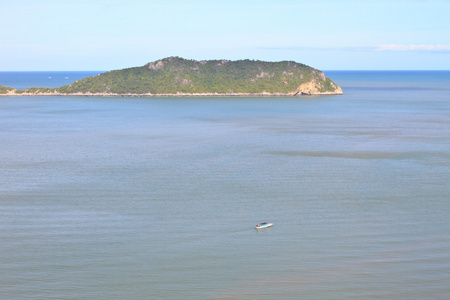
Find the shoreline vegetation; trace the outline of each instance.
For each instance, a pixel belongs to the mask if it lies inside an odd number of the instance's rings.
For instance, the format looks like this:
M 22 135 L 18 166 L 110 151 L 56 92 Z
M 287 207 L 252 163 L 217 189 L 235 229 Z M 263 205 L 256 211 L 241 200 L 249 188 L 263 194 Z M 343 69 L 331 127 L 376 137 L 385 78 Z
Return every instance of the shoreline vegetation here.
M 287 97 L 310 96 L 333 95 L 340 95 L 344 93 L 333 93 L 329 92 L 312 94 L 302 94 L 298 95 L 277 93 L 227 93 L 223 94 L 217 93 L 196 93 L 192 94 L 190 93 L 162 94 L 151 94 L 147 93 L 143 94 L 130 94 L 100 93 L 40 93 L 42 92 L 34 93 L 19 93 L 13 92 L 16 90 L 3 94 L 0 93 L 0 97 L 31 97 L 47 96 L 80 97 L 158 97 L 162 98 L 167 97 L 231 97 Z
M 143 66 L 106 72 L 95 76 L 85 78 L 59 88 L 34 87 L 23 90 L 18 90 L 0 85 L 0 96 L 71 96 L 94 97 L 253 97 L 264 97 L 268 96 L 277 97 L 286 97 L 310 95 L 336 95 L 343 94 L 342 89 L 320 71 L 309 66 L 291 61 L 269 62 L 250 60 L 229 61 L 225 60 L 214 60 L 204 61 L 188 60 L 178 57 L 170 57 L 150 63 Z

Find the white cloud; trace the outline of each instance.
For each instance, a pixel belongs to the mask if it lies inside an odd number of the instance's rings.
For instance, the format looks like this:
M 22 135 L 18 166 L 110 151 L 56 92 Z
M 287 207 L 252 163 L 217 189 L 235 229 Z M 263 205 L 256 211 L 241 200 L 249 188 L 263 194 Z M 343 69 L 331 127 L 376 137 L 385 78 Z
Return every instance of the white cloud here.
M 390 44 L 387 44 L 383 45 L 379 45 L 375 47 L 374 46 L 374 51 L 423 51 L 442 52 L 450 52 L 450 45 L 439 45 L 441 44 L 435 45 L 408 45 Z

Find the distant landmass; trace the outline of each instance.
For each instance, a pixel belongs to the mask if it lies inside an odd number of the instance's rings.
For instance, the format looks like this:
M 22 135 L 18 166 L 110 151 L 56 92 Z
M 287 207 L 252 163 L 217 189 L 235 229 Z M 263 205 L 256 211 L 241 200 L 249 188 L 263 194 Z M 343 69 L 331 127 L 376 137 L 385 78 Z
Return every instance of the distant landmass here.
M 201 61 L 189 60 L 178 57 L 170 57 L 149 63 L 144 66 L 111 71 L 76 81 L 71 84 L 56 88 L 35 87 L 21 90 L 0 86 L 0 94 L 7 96 L 46 96 L 50 95 L 61 96 L 286 96 L 343 94 L 342 89 L 330 79 L 325 76 L 323 72 L 303 64 L 291 61 L 269 62 L 254 60 L 240 60 L 236 61 L 222 60 L 207 60 Z

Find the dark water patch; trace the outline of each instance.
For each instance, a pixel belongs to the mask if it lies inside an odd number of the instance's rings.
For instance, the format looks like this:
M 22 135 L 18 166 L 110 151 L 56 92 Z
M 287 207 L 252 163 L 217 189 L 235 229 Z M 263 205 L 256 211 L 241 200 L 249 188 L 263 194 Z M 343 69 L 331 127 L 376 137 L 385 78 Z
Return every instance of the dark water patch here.
M 43 112 L 46 114 L 59 115 L 70 115 L 75 114 L 92 113 L 96 112 L 99 110 L 87 109 L 62 109 L 58 110 L 51 110 Z
M 443 158 L 450 159 L 450 154 L 446 153 L 432 152 L 393 152 L 371 151 L 343 152 L 339 151 L 269 151 L 264 153 L 266 154 L 280 156 L 305 157 L 319 157 L 335 158 L 358 159 L 392 159 L 396 160 L 403 159 L 412 159 L 435 158 Z

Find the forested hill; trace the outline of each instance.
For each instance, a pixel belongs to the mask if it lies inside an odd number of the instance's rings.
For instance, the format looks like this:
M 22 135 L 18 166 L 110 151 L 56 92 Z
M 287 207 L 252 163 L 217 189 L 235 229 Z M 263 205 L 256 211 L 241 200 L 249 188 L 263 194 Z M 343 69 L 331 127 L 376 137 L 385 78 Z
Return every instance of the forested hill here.
M 232 61 L 224 60 L 194 61 L 176 57 L 170 57 L 158 61 L 149 63 L 143 66 L 113 71 L 80 80 L 70 85 L 56 89 L 60 93 L 88 93 L 139 94 L 201 94 L 205 93 L 234 94 L 242 93 L 247 94 L 270 93 L 290 94 L 301 93 L 298 89 L 301 84 L 313 82 L 316 89 L 305 90 L 304 92 L 313 94 L 320 93 L 342 93 L 339 87 L 335 84 L 320 71 L 305 65 L 291 61 L 275 62 L 270 62 L 247 60 Z
M 138 95 L 148 96 L 169 95 L 191 96 L 202 95 L 273 95 L 284 96 L 326 94 L 342 94 L 341 88 L 324 75 L 323 72 L 303 64 L 291 61 L 269 62 L 254 60 L 240 60 L 236 61 L 222 60 L 213 60 L 203 61 L 189 60 L 178 57 L 171 57 L 149 63 L 143 66 L 112 71 L 79 80 L 71 84 L 58 88 L 30 88 L 24 91 L 14 91 L 15 94 L 28 95 L 72 95 L 105 96 Z

